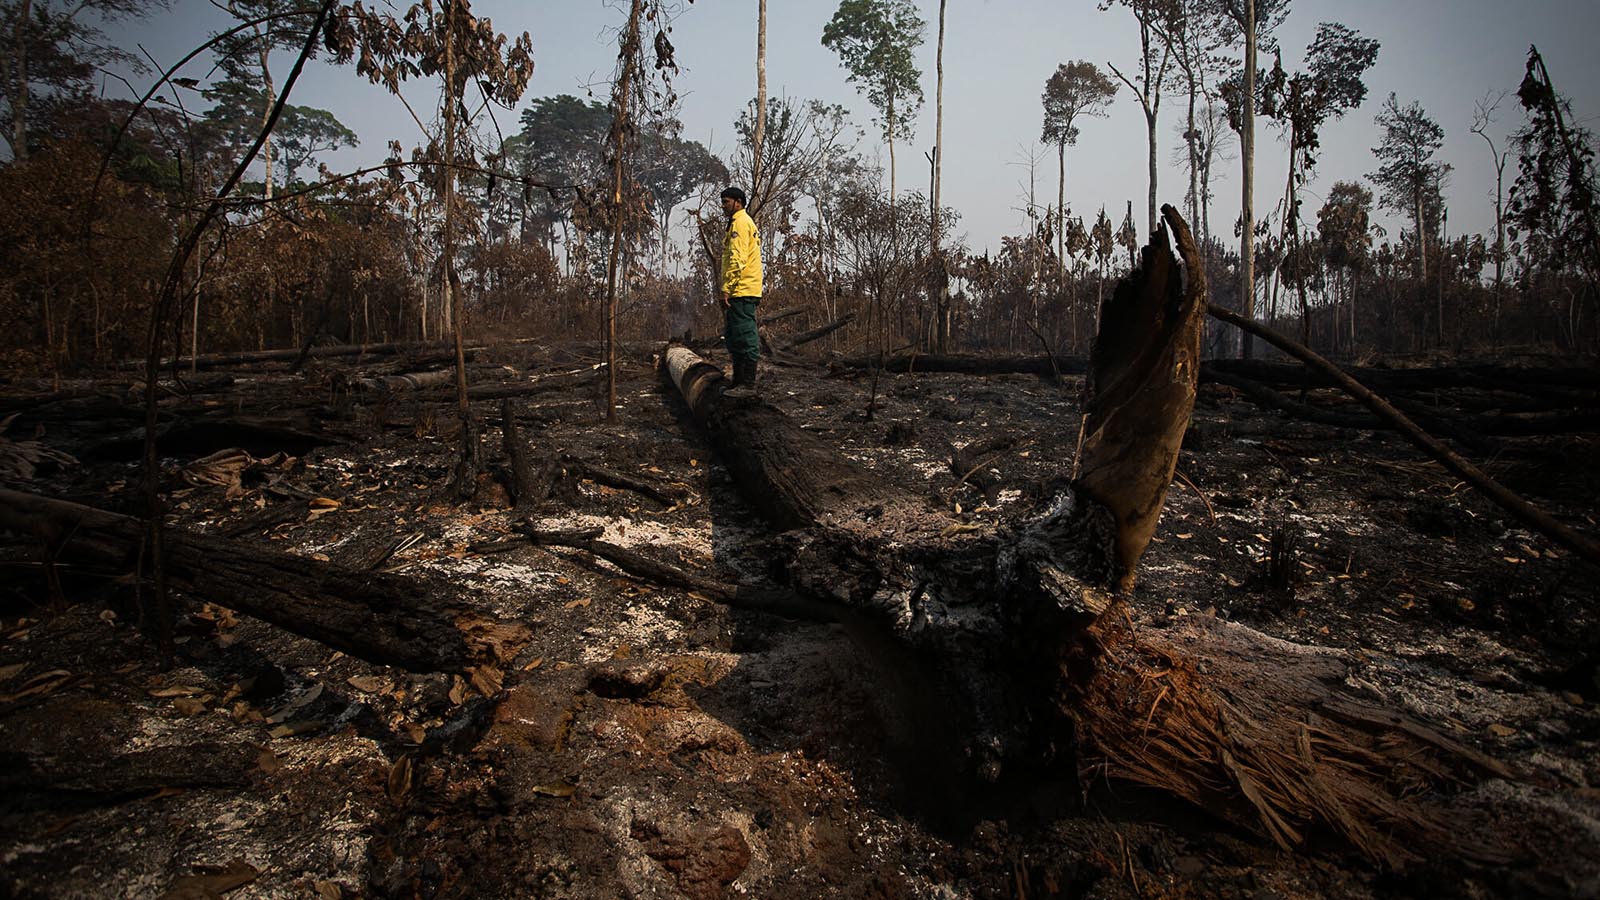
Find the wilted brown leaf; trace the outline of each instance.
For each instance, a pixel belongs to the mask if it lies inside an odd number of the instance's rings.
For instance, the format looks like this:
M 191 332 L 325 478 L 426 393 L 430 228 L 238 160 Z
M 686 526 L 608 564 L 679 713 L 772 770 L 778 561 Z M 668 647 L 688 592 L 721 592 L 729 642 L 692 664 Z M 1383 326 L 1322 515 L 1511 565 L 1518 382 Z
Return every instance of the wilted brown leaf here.
M 383 691 L 386 685 L 383 679 L 376 676 L 353 676 L 346 680 L 348 684 L 359 690 L 370 693 L 378 693 Z
M 500 691 L 503 681 L 503 674 L 495 667 L 485 665 L 470 668 L 471 683 L 483 696 L 493 696 Z
M 548 784 L 535 785 L 530 788 L 530 792 L 536 795 L 557 798 L 570 798 L 575 792 L 576 786 L 568 782 L 561 781 Z
M 397 758 L 391 767 L 387 778 L 386 792 L 391 801 L 398 804 L 403 802 L 409 794 L 412 786 L 413 770 L 411 754 L 407 753 Z
M 204 688 L 184 685 L 168 687 L 151 690 L 149 694 L 152 698 L 163 699 L 196 696 L 205 692 Z
M 325 723 L 319 720 L 302 720 L 277 726 L 268 733 L 272 738 L 277 739 L 292 737 L 317 731 L 324 727 Z
M 159 900 L 214 900 L 222 894 L 252 882 L 260 875 L 259 871 L 243 860 L 235 860 L 222 867 L 195 867 L 202 870 L 201 874 L 177 877 L 170 888 Z
M 258 755 L 257 760 L 257 769 L 266 774 L 272 774 L 280 771 L 283 767 L 282 763 L 270 749 L 263 748 Z

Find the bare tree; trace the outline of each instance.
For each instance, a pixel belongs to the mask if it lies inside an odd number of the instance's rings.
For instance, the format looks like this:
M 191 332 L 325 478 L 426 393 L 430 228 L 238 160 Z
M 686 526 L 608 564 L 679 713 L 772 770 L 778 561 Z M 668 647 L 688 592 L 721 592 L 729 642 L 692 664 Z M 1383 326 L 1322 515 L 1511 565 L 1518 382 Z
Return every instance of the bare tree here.
M 1503 290 L 1503 270 L 1505 258 L 1504 172 L 1510 151 L 1509 147 L 1502 149 L 1488 133 L 1489 128 L 1497 120 L 1495 114 L 1506 95 L 1505 91 L 1486 93 L 1476 104 L 1471 131 L 1483 138 L 1489 147 L 1496 174 L 1494 201 L 1495 217 L 1495 241 L 1491 254 L 1495 266 L 1494 285 L 1495 311 L 1495 337 L 1497 342 L 1499 335 L 1500 306 Z

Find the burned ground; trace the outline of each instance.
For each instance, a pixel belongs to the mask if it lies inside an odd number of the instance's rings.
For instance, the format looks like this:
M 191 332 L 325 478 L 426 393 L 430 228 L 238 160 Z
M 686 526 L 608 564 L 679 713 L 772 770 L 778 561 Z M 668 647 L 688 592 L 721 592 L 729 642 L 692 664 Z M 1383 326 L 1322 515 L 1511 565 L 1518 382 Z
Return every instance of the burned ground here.
M 379 404 L 338 396 L 331 375 L 254 371 L 217 393 L 172 402 L 189 410 L 250 414 L 260 429 L 192 428 L 168 442 L 166 477 L 178 526 L 332 561 L 447 577 L 473 602 L 456 623 L 495 651 L 465 676 L 410 674 L 369 664 L 228 610 L 226 596 L 189 598 L 170 670 L 136 627 L 135 584 L 61 565 L 57 597 L 27 541 L 9 546 L 0 658 L 0 736 L 7 759 L 0 813 L 0 893 L 15 896 L 202 896 L 235 886 L 229 896 L 815 897 L 1293 896 L 1600 894 L 1599 588 L 1590 569 L 1515 523 L 1392 435 L 1287 421 L 1222 386 L 1203 386 L 1174 485 L 1128 612 L 1135 629 L 1161 629 L 1186 616 L 1227 618 L 1351 661 L 1353 686 L 1517 767 L 1522 778 L 1477 786 L 1463 802 L 1498 815 L 1523 852 L 1500 867 L 1382 873 L 1334 848 L 1291 855 L 1163 797 L 1091 776 L 992 794 L 950 781 L 919 752 L 930 724 L 915 681 L 843 628 L 731 610 L 695 593 L 640 581 L 581 552 L 520 541 L 504 489 L 486 476 L 473 504 L 442 499 L 456 451 L 442 402 L 398 392 Z M 885 375 L 874 393 L 870 375 L 788 363 L 763 370 L 763 395 L 848 457 L 988 529 L 1023 516 L 1069 474 L 1079 426 L 1078 385 L 1029 376 Z M 570 473 L 528 517 L 543 528 L 602 527 L 605 540 L 725 581 L 764 581 L 769 536 L 644 350 L 624 364 L 619 422 L 605 425 L 586 383 L 514 401 L 534 459 L 563 459 Z M 125 446 L 132 427 L 108 413 L 54 415 L 36 406 L 6 431 L 76 455 L 81 465 L 43 462 L 30 490 L 131 510 L 137 475 Z M 1593 530 L 1600 472 L 1594 436 L 1505 438 L 1489 471 L 1575 525 Z M 479 354 L 506 379 L 583 370 L 582 351 L 519 348 Z M 642 479 L 683 501 L 672 505 L 580 475 L 585 463 Z M 486 447 L 499 448 L 497 404 L 482 402 Z M 1437 402 L 1481 406 L 1485 396 L 1460 391 Z M 114 411 L 122 397 L 62 401 Z M 198 465 L 196 461 L 233 446 L 250 452 Z

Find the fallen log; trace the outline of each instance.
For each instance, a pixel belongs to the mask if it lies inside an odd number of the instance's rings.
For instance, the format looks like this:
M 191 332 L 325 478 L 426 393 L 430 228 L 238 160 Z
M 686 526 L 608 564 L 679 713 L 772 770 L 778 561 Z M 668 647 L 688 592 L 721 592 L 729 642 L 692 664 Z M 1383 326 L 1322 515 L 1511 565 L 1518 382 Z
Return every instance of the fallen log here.
M 850 324 L 855 318 L 854 313 L 849 313 L 834 321 L 794 336 L 781 344 L 778 349 L 786 352 L 820 339 Z
M 306 358 L 323 358 L 353 356 L 385 356 L 401 354 L 424 354 L 448 351 L 453 359 L 454 343 L 447 341 L 312 345 L 308 348 L 289 348 L 204 354 L 194 357 L 180 357 L 163 361 L 160 365 L 163 370 L 174 367 L 202 369 L 235 366 L 247 366 L 259 363 L 292 362 Z M 480 352 L 492 345 L 482 341 L 463 348 L 468 352 Z M 133 369 L 144 365 L 144 361 L 119 363 L 118 369 Z M 537 339 L 516 339 L 502 344 L 515 345 L 537 343 Z
M 667 370 L 744 496 L 784 533 L 776 539 L 768 570 L 774 581 L 833 609 L 892 651 L 885 657 L 923 697 L 911 714 L 931 717 L 943 741 L 922 751 L 952 753 L 962 772 L 989 791 L 1001 780 L 1037 781 L 1066 771 L 1082 778 L 1112 776 L 1161 789 L 1292 849 L 1330 833 L 1382 865 L 1401 868 L 1430 854 L 1455 859 L 1501 860 L 1430 802 L 1438 791 L 1507 769 L 1392 711 L 1368 705 L 1342 687 L 1351 665 L 1335 652 L 1296 647 L 1239 626 L 1199 621 L 1158 630 L 1134 627 L 1117 597 L 1133 588 L 1138 559 L 1152 536 L 1193 403 L 1205 303 L 1204 273 L 1189 230 L 1171 207 L 1162 208 L 1184 260 L 1174 260 L 1163 226 L 1101 312 L 1101 331 L 1088 367 L 1085 432 L 1077 475 L 1068 488 L 1015 529 L 981 532 L 853 465 L 760 398 L 725 394 L 722 373 L 679 346 L 666 350 Z
M 1365 414 L 1329 409 L 1307 402 L 1297 401 L 1253 379 L 1237 376 L 1226 371 L 1207 372 L 1209 380 L 1231 387 L 1261 406 L 1278 410 L 1294 418 L 1340 428 L 1375 430 L 1394 430 L 1390 422 Z M 1472 428 L 1469 422 L 1458 417 L 1446 417 L 1438 411 L 1425 408 L 1413 402 L 1396 400 L 1395 405 L 1405 410 L 1432 430 L 1476 452 L 1490 454 L 1501 452 L 1503 447 Z
M 167 583 L 195 599 L 228 607 L 367 661 L 422 672 L 463 672 L 473 659 L 472 647 L 454 623 L 456 591 L 443 579 L 420 579 L 359 571 L 255 545 L 222 540 L 169 528 L 163 535 Z M 0 489 L 0 529 L 39 538 L 62 560 L 83 560 L 125 573 L 137 570 L 147 526 L 140 520 L 94 508 L 32 494 Z
M 1055 376 L 1058 368 L 1061 375 L 1082 375 L 1087 371 L 1088 362 L 1080 357 L 1067 357 L 1057 358 L 1053 367 L 1050 357 L 1041 356 L 1000 356 L 913 354 L 886 355 L 882 360 L 882 371 L 894 373 L 944 373 L 978 375 L 1027 374 L 1043 376 Z M 839 359 L 834 365 L 840 368 L 866 370 L 877 368 L 880 360 L 874 356 L 856 356 Z
M 1310 349 L 1262 325 L 1225 308 L 1212 306 L 1208 311 L 1212 316 L 1271 343 L 1315 369 L 1357 399 L 1375 415 L 1387 423 L 1448 470 L 1460 477 L 1524 524 L 1594 565 L 1600 565 L 1600 542 L 1571 528 L 1509 490 L 1469 461 L 1420 428 L 1381 397 Z
M 1535 394 L 1552 393 L 1569 398 L 1579 398 L 1584 392 L 1600 390 L 1600 373 L 1591 367 L 1522 367 L 1494 364 L 1405 369 L 1354 365 L 1344 370 L 1371 388 L 1382 390 L 1415 391 L 1454 388 L 1469 388 Z M 1334 385 L 1335 381 L 1317 367 L 1262 360 L 1216 359 L 1207 361 L 1206 367 L 1259 381 L 1301 386 Z M 1576 393 L 1561 393 L 1557 388 L 1575 389 Z

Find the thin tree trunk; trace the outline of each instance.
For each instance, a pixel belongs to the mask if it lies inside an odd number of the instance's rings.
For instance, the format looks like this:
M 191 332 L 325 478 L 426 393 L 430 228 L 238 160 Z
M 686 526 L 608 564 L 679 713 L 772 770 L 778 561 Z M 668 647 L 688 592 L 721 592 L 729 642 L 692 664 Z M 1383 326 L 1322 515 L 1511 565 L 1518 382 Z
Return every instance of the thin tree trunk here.
M 751 181 L 752 207 L 753 211 L 759 212 L 764 203 L 766 191 L 763 186 L 763 148 L 767 111 L 766 54 L 767 18 L 767 0 L 759 0 L 757 54 L 757 107 L 752 149 L 753 168 Z
M 28 53 L 28 30 L 31 19 L 32 0 L 23 0 L 16 24 L 14 40 L 14 72 L 10 73 L 13 80 L 10 102 L 12 117 L 12 134 L 11 141 L 14 160 L 20 162 L 28 159 L 27 134 L 27 114 L 29 102 Z
M 275 94 L 275 88 L 270 69 L 270 52 L 271 42 L 266 27 L 262 26 L 258 33 L 261 38 L 259 57 L 263 78 L 266 106 L 263 116 L 263 128 L 266 128 Z M 269 201 L 273 198 L 274 166 L 274 143 L 269 129 L 263 148 L 263 156 L 265 164 L 264 198 Z
M 888 95 L 887 106 L 887 122 L 886 133 L 890 164 L 889 205 L 891 227 L 894 227 L 895 187 L 896 170 L 895 165 L 894 136 L 895 119 L 894 114 L 894 96 L 892 92 Z
M 1157 217 L 1158 144 L 1156 109 L 1146 105 L 1147 130 L 1149 147 L 1148 168 L 1147 215 L 1147 233 L 1153 233 L 1156 227 Z
M 936 55 L 936 130 L 932 164 L 933 168 L 931 231 L 930 254 L 938 270 L 934 279 L 934 313 L 936 317 L 934 345 L 939 352 L 945 352 L 949 336 L 947 275 L 939 247 L 941 226 L 942 124 L 942 99 L 944 79 L 943 60 L 946 0 L 940 0 L 938 37 Z
M 1255 319 L 1254 268 L 1254 136 L 1256 73 L 1256 15 L 1255 0 L 1244 0 L 1245 18 L 1244 92 L 1243 129 L 1240 136 L 1242 166 L 1241 235 L 1241 288 L 1242 314 L 1247 319 Z M 1241 343 L 1241 357 L 1247 359 L 1253 356 L 1253 335 L 1246 330 Z
M 617 413 L 616 360 L 616 333 L 617 289 L 620 248 L 624 237 L 622 196 L 629 96 L 639 43 L 639 23 L 643 0 L 632 0 L 629 19 L 622 46 L 622 70 L 615 96 L 617 108 L 614 121 L 613 206 L 612 241 L 608 260 L 605 340 L 607 365 L 607 420 L 615 422 Z
M 1058 143 L 1058 195 L 1056 236 L 1057 240 L 1058 260 L 1063 277 L 1066 273 L 1065 232 L 1065 205 L 1064 201 L 1065 185 L 1065 141 Z
M 1197 83 L 1191 66 L 1186 67 L 1188 86 L 1187 125 L 1185 136 L 1189 161 L 1190 222 L 1201 222 L 1199 185 L 1198 181 L 1199 159 L 1195 118 L 1195 110 L 1197 94 Z M 1206 233 L 1202 227 L 1202 234 Z
M 460 99 L 454 41 L 457 0 L 450 0 L 445 6 L 445 124 L 444 147 L 445 162 L 444 181 L 444 216 L 441 258 L 441 288 L 449 314 L 456 360 L 456 392 L 462 444 L 453 487 L 456 498 L 466 500 L 475 493 L 478 468 L 478 435 L 472 416 L 468 388 L 468 380 L 462 332 L 465 324 L 461 298 L 454 271 L 455 241 L 455 159 L 457 115 Z
M 149 518 L 148 551 L 153 577 L 153 601 L 148 610 L 153 615 L 158 645 L 164 661 L 171 656 L 171 616 L 162 561 L 165 512 L 160 496 L 160 473 L 156 442 L 157 408 L 157 376 L 167 320 L 172 311 L 188 260 L 197 247 L 205 229 L 221 210 L 224 201 L 234 188 L 264 141 L 266 133 L 279 116 L 297 79 L 334 4 L 334 0 L 325 0 L 311 29 L 312 34 L 290 72 L 283 94 L 274 105 L 265 127 L 203 213 L 188 231 L 176 249 L 155 300 L 151 305 L 145 371 L 145 432 L 142 468 L 144 509 Z

